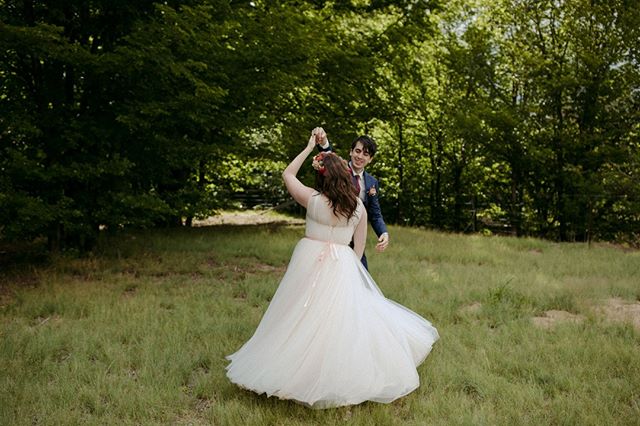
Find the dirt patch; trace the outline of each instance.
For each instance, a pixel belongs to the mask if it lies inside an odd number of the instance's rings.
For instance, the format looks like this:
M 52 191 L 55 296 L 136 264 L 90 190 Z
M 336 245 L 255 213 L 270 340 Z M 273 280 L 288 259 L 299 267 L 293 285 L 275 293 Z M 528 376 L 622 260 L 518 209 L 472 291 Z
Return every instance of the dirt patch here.
M 137 291 L 137 286 L 133 285 L 130 285 L 126 287 L 121 294 L 123 297 L 128 298 L 135 296 L 135 295 Z
M 480 311 L 482 307 L 481 303 L 476 301 L 468 305 L 464 306 L 459 309 L 459 312 L 465 314 L 476 314 Z
M 258 263 L 253 265 L 252 265 L 248 268 L 249 272 L 261 272 L 272 273 L 270 272 L 284 273 L 286 270 L 286 266 L 274 266 L 267 264 L 262 263 Z
M 219 215 L 200 220 L 194 220 L 193 226 L 233 225 L 258 225 L 271 224 L 294 225 L 300 225 L 304 224 L 304 219 L 298 218 L 294 218 L 280 214 L 275 214 L 270 211 L 234 211 L 230 212 L 224 212 Z
M 549 328 L 553 327 L 556 323 L 567 322 L 579 323 L 584 321 L 585 317 L 581 315 L 571 313 L 566 311 L 558 310 L 548 310 L 550 311 L 545 311 L 543 316 L 532 317 L 532 320 L 535 325 L 541 328 Z
M 608 320 L 618 322 L 630 322 L 635 328 L 640 330 L 640 301 L 632 302 L 626 301 L 620 298 L 611 298 L 606 300 L 605 304 L 596 308 L 596 311 L 605 316 Z
M 217 402 L 215 398 L 211 399 L 204 397 L 198 397 L 196 402 L 192 409 L 184 412 L 185 413 L 176 420 L 175 424 L 180 425 L 187 425 L 191 426 L 204 425 L 211 425 L 210 421 L 204 417 L 206 413 Z
M 201 414 L 207 411 L 210 407 L 214 405 L 215 401 L 212 400 L 207 398 L 199 398 L 197 403 L 196 404 L 195 408 L 198 413 Z

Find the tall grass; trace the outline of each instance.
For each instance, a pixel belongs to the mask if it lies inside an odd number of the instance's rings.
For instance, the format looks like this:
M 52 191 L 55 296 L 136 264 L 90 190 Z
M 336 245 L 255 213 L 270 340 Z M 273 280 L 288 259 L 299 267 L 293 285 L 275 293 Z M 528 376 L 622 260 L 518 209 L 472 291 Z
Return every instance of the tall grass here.
M 284 272 L 293 247 L 304 231 L 299 227 L 216 227 L 132 233 L 116 238 L 106 238 L 93 256 L 79 259 L 59 257 L 37 267 L 20 266 L 1 274 L 0 341 L 0 423 L 8 425 L 35 424 L 158 424 L 273 425 L 342 424 L 364 425 L 485 424 L 640 424 L 640 332 L 630 324 L 610 321 L 593 309 L 609 297 L 640 300 L 640 254 L 611 247 L 553 243 L 530 239 L 454 235 L 391 226 L 392 244 L 384 254 L 368 249 L 371 273 L 386 295 L 431 320 L 442 336 L 420 370 L 421 386 L 417 391 L 391 404 L 366 403 L 358 406 L 326 410 L 310 410 L 296 404 L 243 391 L 225 380 L 225 358 L 251 336 Z M 585 316 L 586 321 L 560 323 L 549 329 L 536 328 L 530 318 L 552 308 Z

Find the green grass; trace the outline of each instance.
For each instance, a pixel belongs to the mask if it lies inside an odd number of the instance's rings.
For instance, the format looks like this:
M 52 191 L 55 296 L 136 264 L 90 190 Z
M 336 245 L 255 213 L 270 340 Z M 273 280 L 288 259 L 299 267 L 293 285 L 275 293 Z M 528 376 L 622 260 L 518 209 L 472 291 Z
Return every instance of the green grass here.
M 303 231 L 301 227 L 205 227 L 135 233 L 103 240 L 96 254 L 82 259 L 58 257 L 34 266 L 24 262 L 1 273 L 0 312 L 0 424 L 151 424 L 284 425 L 330 424 L 381 425 L 640 424 L 640 332 L 629 323 L 609 321 L 594 308 L 613 296 L 633 302 L 640 299 L 640 252 L 624 251 L 614 247 L 559 244 L 531 239 L 455 235 L 391 226 L 392 244 L 383 255 L 368 249 L 371 273 L 386 296 L 425 316 L 437 327 L 442 337 L 420 370 L 421 386 L 417 391 L 391 404 L 366 403 L 358 406 L 314 411 L 299 405 L 243 391 L 225 380 L 225 358 L 252 335 L 284 271 L 293 248 Z M 531 318 L 553 308 L 585 316 L 581 323 L 565 322 L 544 330 L 533 325 Z

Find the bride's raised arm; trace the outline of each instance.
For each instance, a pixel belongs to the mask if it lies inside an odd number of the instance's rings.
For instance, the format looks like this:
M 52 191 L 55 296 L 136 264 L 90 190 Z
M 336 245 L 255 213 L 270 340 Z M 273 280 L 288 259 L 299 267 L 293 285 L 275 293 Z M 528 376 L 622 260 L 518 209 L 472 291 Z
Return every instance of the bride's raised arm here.
M 296 202 L 306 208 L 308 204 L 309 199 L 314 192 L 313 188 L 308 187 L 301 183 L 297 177 L 297 173 L 304 162 L 313 151 L 316 144 L 316 135 L 312 133 L 307 145 L 291 162 L 283 172 L 283 179 L 287 189 Z

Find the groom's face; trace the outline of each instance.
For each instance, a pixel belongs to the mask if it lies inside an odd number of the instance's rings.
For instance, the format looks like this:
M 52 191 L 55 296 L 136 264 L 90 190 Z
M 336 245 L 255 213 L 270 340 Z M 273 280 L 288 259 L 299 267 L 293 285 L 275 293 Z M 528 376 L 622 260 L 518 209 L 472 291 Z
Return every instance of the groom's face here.
M 365 150 L 361 142 L 357 142 L 354 148 L 350 152 L 351 161 L 354 171 L 359 173 L 364 168 L 371 162 L 372 158 L 369 153 L 369 152 Z

